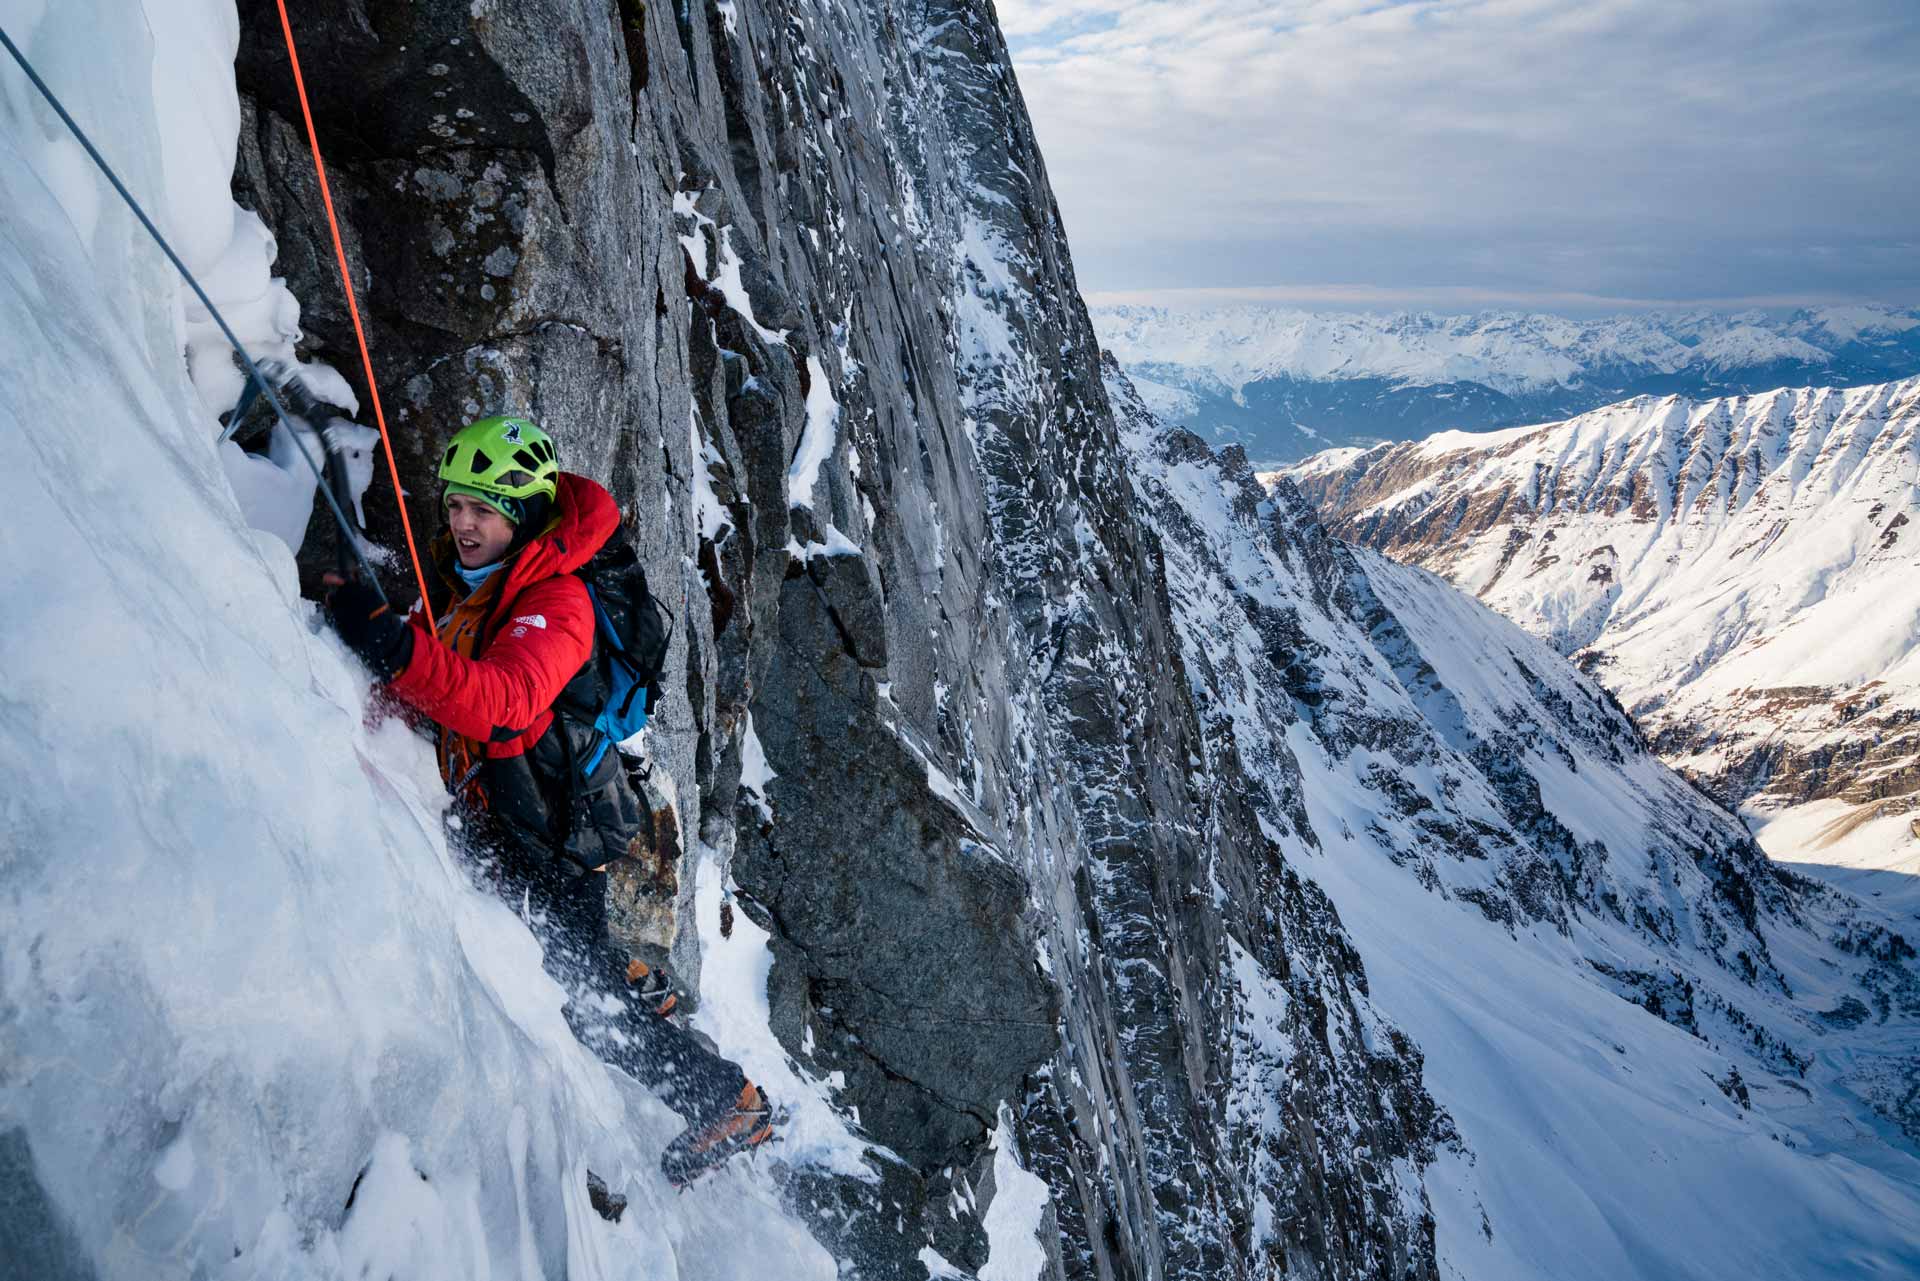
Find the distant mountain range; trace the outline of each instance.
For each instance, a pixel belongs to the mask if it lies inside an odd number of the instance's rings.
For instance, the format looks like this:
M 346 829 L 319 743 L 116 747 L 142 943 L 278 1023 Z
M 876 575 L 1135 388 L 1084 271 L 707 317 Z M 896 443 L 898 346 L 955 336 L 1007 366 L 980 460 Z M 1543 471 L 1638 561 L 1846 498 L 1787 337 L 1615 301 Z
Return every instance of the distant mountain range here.
M 1920 373 L 1920 309 L 1861 306 L 1815 308 L 1791 313 L 1650 313 L 1581 320 L 1553 315 L 1487 312 L 1472 315 L 1321 313 L 1252 306 L 1196 311 L 1134 306 L 1093 308 L 1095 328 L 1154 412 L 1219 444 L 1240 443 L 1256 466 L 1282 465 L 1328 448 L 1418 439 L 1445 429 L 1475 430 L 1556 421 L 1642 394 L 1708 399 L 1795 386 L 1849 386 L 1890 381 Z
M 1330 451 L 1283 471 L 1337 535 L 1438 574 L 1524 626 L 1612 689 L 1669 763 L 1760 824 L 1768 851 L 1802 864 L 1847 868 L 1833 879 L 1920 908 L 1920 847 L 1908 825 L 1920 808 L 1920 548 L 1913 539 L 1920 516 L 1920 378 L 1848 390 L 1801 389 L 1713 401 L 1639 398 L 1560 423 L 1488 433 L 1443 432 L 1422 442 Z

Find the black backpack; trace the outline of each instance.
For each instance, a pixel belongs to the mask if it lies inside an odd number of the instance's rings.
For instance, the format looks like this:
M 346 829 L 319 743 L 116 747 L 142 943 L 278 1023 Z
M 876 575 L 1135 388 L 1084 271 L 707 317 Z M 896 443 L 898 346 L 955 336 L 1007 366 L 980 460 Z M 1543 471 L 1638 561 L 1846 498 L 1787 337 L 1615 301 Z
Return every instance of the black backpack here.
M 557 814 L 562 854 L 585 867 L 595 867 L 628 855 L 633 837 L 645 830 L 649 817 L 614 746 L 640 732 L 660 702 L 662 677 L 675 620 L 649 590 L 645 573 L 633 548 L 616 539 L 575 572 L 588 588 L 596 619 L 593 654 L 554 702 L 558 762 L 545 752 L 536 753 L 565 776 L 552 780 L 565 799 Z
M 660 682 L 675 621 L 649 590 L 646 575 L 633 548 L 616 538 L 575 573 L 586 585 L 594 606 L 596 621 L 593 657 L 567 685 L 554 705 L 557 714 L 594 731 L 596 739 L 580 766 L 581 774 L 592 774 L 609 748 L 643 730 L 661 697 Z

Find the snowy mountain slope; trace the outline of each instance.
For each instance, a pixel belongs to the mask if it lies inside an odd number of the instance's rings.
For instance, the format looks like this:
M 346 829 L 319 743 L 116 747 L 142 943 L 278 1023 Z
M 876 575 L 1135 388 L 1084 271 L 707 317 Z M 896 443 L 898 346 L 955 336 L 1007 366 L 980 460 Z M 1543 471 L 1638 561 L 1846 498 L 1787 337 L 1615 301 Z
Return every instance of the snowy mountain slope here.
M 1792 385 L 1840 386 L 1883 381 L 1920 372 L 1920 312 L 1882 307 L 1813 308 L 1782 317 L 1763 313 L 1654 313 L 1582 320 L 1546 315 L 1493 312 L 1470 315 L 1314 313 L 1256 306 L 1193 311 L 1113 305 L 1093 311 L 1101 335 L 1155 410 L 1211 439 L 1242 442 L 1258 464 L 1295 460 L 1332 445 L 1415 439 L 1441 429 L 1475 429 L 1561 418 L 1638 394 L 1680 394 L 1700 398 Z
M 1427 1085 L 1456 1132 L 1427 1174 L 1443 1276 L 1731 1277 L 1757 1270 L 1802 1276 L 1900 1275 L 1919 1265 L 1912 1228 L 1920 1219 L 1920 1173 L 1908 1104 L 1920 998 L 1910 950 L 1843 895 L 1775 875 L 1738 822 L 1660 765 L 1613 702 L 1544 645 L 1431 576 L 1331 540 L 1289 484 L 1267 494 L 1235 449 L 1216 457 L 1192 434 L 1159 426 L 1112 366 L 1108 385 L 1126 429 L 1141 501 L 1162 536 L 1186 670 L 1208 732 L 1209 756 L 1234 755 L 1255 787 L 1251 799 L 1301 875 L 1327 891 L 1366 959 L 1372 1000 L 1422 1047 Z
M 1551 426 L 1478 436 L 1466 433 L 1312 461 L 1290 473 L 1339 533 L 1440 573 L 1569 654 L 1610 687 L 1651 735 L 1657 751 L 1727 801 L 1766 819 L 1815 805 L 1767 838 L 1768 848 L 1791 863 L 1900 863 L 1912 841 L 1903 817 L 1916 807 L 1920 683 L 1916 683 L 1913 520 L 1920 511 L 1920 379 L 1843 391 L 1816 389 L 1702 403 L 1637 400 Z

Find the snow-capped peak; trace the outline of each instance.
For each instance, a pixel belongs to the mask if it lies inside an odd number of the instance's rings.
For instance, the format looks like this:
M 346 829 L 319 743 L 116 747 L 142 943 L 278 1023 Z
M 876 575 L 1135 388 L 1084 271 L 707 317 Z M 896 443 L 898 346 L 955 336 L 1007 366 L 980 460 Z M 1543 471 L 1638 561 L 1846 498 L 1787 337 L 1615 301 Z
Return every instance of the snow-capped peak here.
M 1422 441 L 1322 456 L 1285 471 L 1341 534 L 1442 574 L 1588 666 L 1634 712 L 1668 760 L 1776 829 L 1764 841 L 1795 861 L 1920 870 L 1907 816 L 1920 800 L 1912 781 L 1919 753 L 1905 728 L 1920 711 L 1920 612 L 1912 588 L 1920 563 L 1914 532 L 1920 519 L 1920 378 L 1845 390 L 1810 388 L 1695 403 L 1680 397 L 1637 399 L 1554 424 L 1488 433 L 1445 432 Z M 1892 886 L 1920 906 L 1904 875 Z

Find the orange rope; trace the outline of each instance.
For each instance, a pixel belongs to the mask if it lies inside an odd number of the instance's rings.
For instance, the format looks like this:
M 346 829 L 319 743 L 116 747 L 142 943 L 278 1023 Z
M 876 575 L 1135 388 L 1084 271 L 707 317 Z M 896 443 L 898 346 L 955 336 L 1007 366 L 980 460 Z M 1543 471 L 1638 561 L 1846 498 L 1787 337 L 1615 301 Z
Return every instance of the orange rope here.
M 292 32 L 285 0 L 277 0 L 282 27 L 304 118 L 355 334 L 357 339 L 377 423 L 389 468 L 412 566 L 423 602 L 427 600 L 426 580 L 416 548 L 395 459 L 345 253 Z

